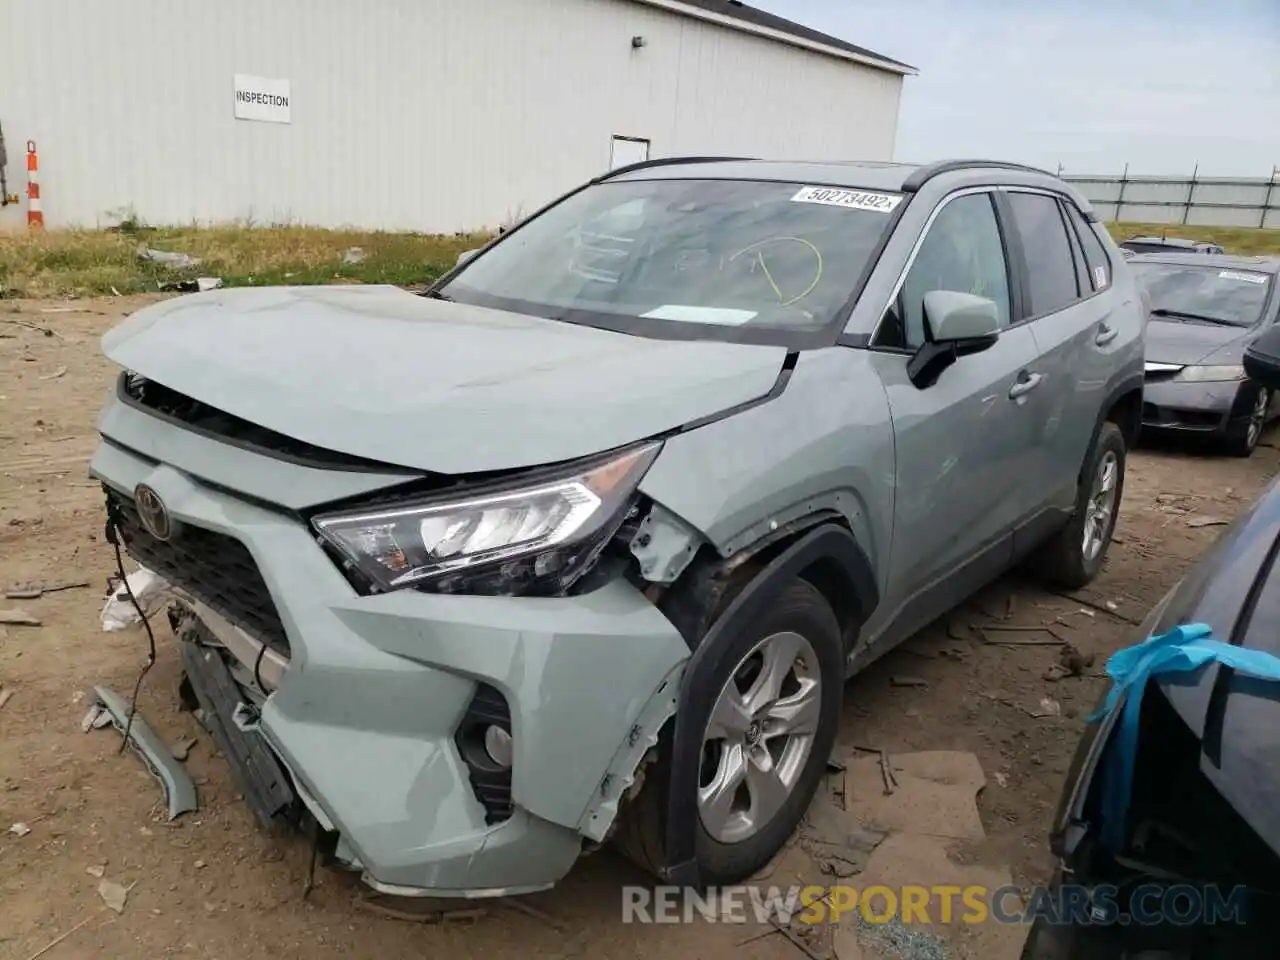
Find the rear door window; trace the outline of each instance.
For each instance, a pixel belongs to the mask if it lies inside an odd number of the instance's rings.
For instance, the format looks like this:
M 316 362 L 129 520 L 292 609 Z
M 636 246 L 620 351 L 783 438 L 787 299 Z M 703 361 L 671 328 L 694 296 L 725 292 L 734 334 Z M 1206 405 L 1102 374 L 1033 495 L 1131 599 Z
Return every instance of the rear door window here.
M 1075 204 L 1065 200 L 1063 205 L 1083 247 L 1092 289 L 1099 292 L 1111 284 L 1111 267 L 1109 258 L 1093 226 L 1088 222 Z
M 1009 192 L 1008 197 L 1015 225 L 1021 238 L 1028 277 L 1031 316 L 1039 316 L 1061 310 L 1077 300 L 1080 295 L 1077 281 L 1076 268 L 1066 227 L 1056 199 L 1049 195 L 1018 192 Z

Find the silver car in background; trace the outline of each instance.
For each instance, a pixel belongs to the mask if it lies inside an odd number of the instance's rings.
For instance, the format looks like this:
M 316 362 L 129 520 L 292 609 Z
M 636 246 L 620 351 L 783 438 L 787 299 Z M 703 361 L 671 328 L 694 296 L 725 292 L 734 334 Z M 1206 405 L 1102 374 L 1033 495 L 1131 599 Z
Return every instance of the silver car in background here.
M 1280 318 L 1279 258 L 1159 253 L 1134 256 L 1128 261 L 1151 301 L 1151 318 L 1147 339 L 1145 400 L 1143 410 L 1143 429 L 1211 437 L 1235 456 L 1250 457 L 1266 427 L 1280 409 L 1274 392 L 1249 378 L 1242 363 L 1245 348 Z

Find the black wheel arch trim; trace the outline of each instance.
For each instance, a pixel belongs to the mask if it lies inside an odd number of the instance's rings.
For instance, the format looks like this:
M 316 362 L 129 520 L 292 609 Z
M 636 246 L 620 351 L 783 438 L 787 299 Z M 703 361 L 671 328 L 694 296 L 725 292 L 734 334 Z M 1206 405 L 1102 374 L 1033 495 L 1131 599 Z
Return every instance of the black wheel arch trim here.
M 695 648 L 683 674 L 678 697 L 662 824 L 665 860 L 664 880 L 683 886 L 700 889 L 702 881 L 696 859 L 697 813 L 696 800 L 703 732 L 716 698 L 708 690 L 715 686 L 730 647 L 742 629 L 755 622 L 793 579 L 817 561 L 835 561 L 843 568 L 856 592 L 865 617 L 878 601 L 878 591 L 869 561 L 849 529 L 829 521 L 807 532 L 767 564 L 737 595 L 710 627 Z
M 1139 402 L 1138 411 L 1134 424 L 1135 438 L 1140 431 L 1142 423 L 1141 406 L 1141 400 L 1145 379 L 1143 374 L 1137 373 L 1128 376 L 1112 387 L 1100 408 L 1097 417 L 1086 453 L 1086 458 L 1096 442 L 1103 423 L 1107 421 L 1109 413 L 1113 408 L 1123 397 L 1136 391 L 1139 395 Z

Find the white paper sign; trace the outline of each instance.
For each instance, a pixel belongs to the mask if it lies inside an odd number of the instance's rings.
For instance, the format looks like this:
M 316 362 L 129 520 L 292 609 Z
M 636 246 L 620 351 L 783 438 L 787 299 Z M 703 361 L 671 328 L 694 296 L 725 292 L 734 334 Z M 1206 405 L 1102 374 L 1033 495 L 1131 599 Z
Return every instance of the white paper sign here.
M 1267 278 L 1265 274 L 1239 272 L 1240 271 L 1224 270 L 1218 274 L 1219 278 L 1241 281 L 1260 285 L 1267 283 Z
M 288 79 L 263 78 L 249 75 L 236 74 L 234 78 L 234 116 L 238 119 L 279 123 L 291 123 L 291 107 L 290 84 Z
M 900 195 L 894 195 L 830 187 L 806 186 L 791 198 L 793 202 L 815 203 L 871 212 L 891 213 L 903 199 Z
M 757 315 L 755 311 L 725 308 L 678 305 L 665 305 L 640 315 L 645 318 L 694 323 L 704 323 L 735 326 L 745 324 Z

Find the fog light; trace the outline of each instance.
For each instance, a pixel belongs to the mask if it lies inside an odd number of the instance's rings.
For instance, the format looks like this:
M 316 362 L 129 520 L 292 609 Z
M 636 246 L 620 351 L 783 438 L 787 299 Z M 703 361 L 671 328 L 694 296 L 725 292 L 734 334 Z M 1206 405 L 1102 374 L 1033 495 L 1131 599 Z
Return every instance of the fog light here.
M 513 743 L 511 735 L 504 729 L 496 725 L 490 725 L 485 730 L 483 742 L 487 754 L 498 766 L 504 769 L 511 768 L 513 761 Z

